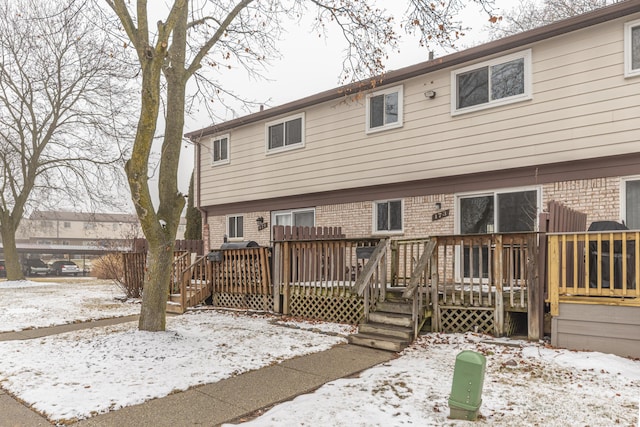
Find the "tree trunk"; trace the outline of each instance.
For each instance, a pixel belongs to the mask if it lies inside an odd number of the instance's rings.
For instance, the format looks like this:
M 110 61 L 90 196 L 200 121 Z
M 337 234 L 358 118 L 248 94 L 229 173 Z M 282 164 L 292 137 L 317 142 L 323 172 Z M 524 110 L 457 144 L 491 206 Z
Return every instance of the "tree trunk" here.
M 3 248 L 5 260 L 5 267 L 7 275 L 7 280 L 20 280 L 25 279 L 19 262 L 19 258 L 16 246 L 15 233 L 15 227 L 12 217 L 8 213 L 4 213 L 1 219 L 1 224 L 0 231 L 2 238 Z
M 141 315 L 139 321 L 139 329 L 153 332 L 164 331 L 166 326 L 166 306 L 170 283 L 173 258 L 173 245 L 158 246 L 154 245 L 149 247 L 147 258 L 147 271 L 145 277 Z

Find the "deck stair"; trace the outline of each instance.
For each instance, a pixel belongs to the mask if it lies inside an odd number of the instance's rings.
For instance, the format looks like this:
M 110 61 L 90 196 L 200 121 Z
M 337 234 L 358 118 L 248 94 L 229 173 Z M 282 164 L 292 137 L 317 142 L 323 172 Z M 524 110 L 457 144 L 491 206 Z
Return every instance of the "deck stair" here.
M 402 297 L 403 288 L 393 288 L 386 291 L 387 299 L 377 303 L 374 311 L 369 314 L 369 319 L 359 325 L 359 332 L 348 337 L 349 343 L 362 346 L 397 352 L 403 350 L 413 341 L 414 333 L 413 329 L 412 310 L 413 301 Z
M 207 263 L 206 256 L 200 256 L 195 259 L 193 263 L 180 265 L 174 262 L 174 270 L 172 283 L 166 306 L 166 312 L 170 313 L 181 314 L 185 312 L 188 307 L 192 307 L 202 303 L 213 294 L 213 284 L 211 270 Z

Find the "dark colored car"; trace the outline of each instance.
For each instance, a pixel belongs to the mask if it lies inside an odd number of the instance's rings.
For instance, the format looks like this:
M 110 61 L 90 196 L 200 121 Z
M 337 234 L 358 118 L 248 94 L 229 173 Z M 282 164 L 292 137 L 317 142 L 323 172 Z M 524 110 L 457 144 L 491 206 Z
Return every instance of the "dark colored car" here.
M 24 260 L 22 264 L 23 272 L 25 276 L 42 275 L 49 275 L 49 269 L 47 265 L 41 259 L 35 258 L 30 258 Z
M 0 277 L 6 277 L 5 261 L 4 260 L 0 260 Z
M 72 275 L 77 276 L 81 271 L 77 265 L 74 262 L 65 260 L 53 261 L 55 262 L 50 263 L 49 268 L 49 273 L 57 276 L 64 275 Z

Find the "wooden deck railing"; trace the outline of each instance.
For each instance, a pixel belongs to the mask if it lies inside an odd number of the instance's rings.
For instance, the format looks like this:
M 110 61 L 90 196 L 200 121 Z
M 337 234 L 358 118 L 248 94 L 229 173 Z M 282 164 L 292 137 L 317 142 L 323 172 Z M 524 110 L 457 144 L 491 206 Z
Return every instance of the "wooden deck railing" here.
M 191 253 L 183 251 L 174 251 L 174 260 L 172 264 L 172 276 L 169 293 L 179 293 L 182 279 L 182 272 L 188 267 L 191 262 Z
M 437 272 L 437 268 L 438 262 L 436 249 L 437 245 L 437 238 L 432 238 L 423 244 L 423 248 L 422 253 L 412 272 L 409 282 L 403 294 L 403 298 L 412 298 L 412 321 L 413 325 L 414 339 L 418 336 L 420 330 L 426 318 L 426 311 L 431 305 L 432 301 L 438 302 L 437 286 L 430 286 L 437 283 L 438 279 Z
M 363 316 L 365 320 L 369 320 L 369 315 L 373 308 L 379 300 L 384 300 L 386 287 L 388 282 L 387 275 L 387 251 L 389 244 L 388 239 L 383 239 L 378 243 L 368 259 L 362 271 L 355 283 L 355 293 L 363 297 L 364 311 Z
M 548 243 L 548 289 L 551 314 L 555 316 L 559 315 L 559 302 L 603 303 L 607 304 L 640 306 L 640 231 L 608 231 L 606 232 L 556 233 L 547 235 Z
M 276 288 L 274 294 L 283 296 L 283 302 L 282 313 L 289 314 L 289 302 L 292 295 L 300 295 L 330 297 L 339 297 L 351 294 L 354 284 L 361 273 L 366 260 L 357 256 L 363 248 L 369 248 L 377 243 L 378 239 L 328 239 L 324 240 L 294 240 L 276 241 L 273 245 L 274 254 L 273 279 Z M 278 298 L 275 302 L 277 311 L 281 309 Z
M 224 249 L 220 250 L 222 257 L 221 261 L 212 263 L 213 292 L 231 294 L 264 295 L 268 295 L 271 291 L 271 273 L 270 248 L 266 247 L 250 247 L 252 248 L 230 249 Z

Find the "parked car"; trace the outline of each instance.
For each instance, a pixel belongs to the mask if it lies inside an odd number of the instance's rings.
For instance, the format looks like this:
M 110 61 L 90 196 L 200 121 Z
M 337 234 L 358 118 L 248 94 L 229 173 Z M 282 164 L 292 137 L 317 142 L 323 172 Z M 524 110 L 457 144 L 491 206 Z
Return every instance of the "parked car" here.
M 77 276 L 81 271 L 77 265 L 74 262 L 65 260 L 53 261 L 55 262 L 50 263 L 49 268 L 49 273 L 57 276 L 64 275 L 72 275 Z
M 30 258 L 24 260 L 22 264 L 23 272 L 25 276 L 42 275 L 49 275 L 49 267 L 41 259 L 35 258 Z
M 0 277 L 6 277 L 5 261 L 4 260 L 0 260 Z

